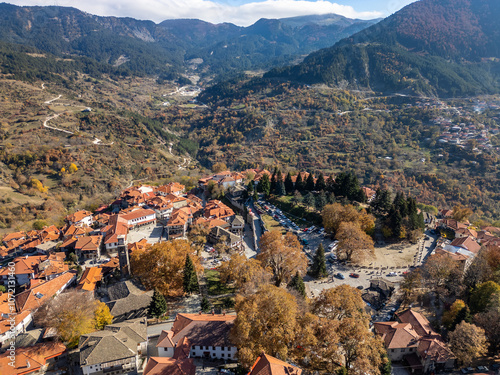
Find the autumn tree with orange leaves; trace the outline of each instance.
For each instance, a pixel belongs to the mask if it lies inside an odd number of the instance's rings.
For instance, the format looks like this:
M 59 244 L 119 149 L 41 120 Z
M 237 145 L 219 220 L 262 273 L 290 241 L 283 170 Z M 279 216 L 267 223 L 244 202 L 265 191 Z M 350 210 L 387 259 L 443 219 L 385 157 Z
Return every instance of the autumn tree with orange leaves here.
M 157 288 L 164 296 L 179 296 L 183 295 L 183 272 L 187 255 L 190 255 L 197 272 L 201 272 L 202 268 L 198 256 L 195 255 L 196 251 L 187 240 L 177 240 L 175 241 L 164 242 L 153 245 L 149 250 L 133 252 L 131 256 L 131 263 L 132 273 L 141 279 L 142 283 L 149 289 Z
M 372 238 L 365 233 L 357 222 L 342 222 L 337 230 L 336 239 L 339 241 L 337 251 L 337 257 L 346 259 L 348 261 L 361 262 L 366 258 L 374 256 L 374 243 Z
M 379 374 L 384 350 L 381 340 L 370 331 L 368 314 L 364 311 L 365 305 L 361 297 L 361 292 L 355 288 L 347 285 L 324 290 L 312 303 L 312 311 L 317 315 L 324 326 L 336 333 L 324 332 L 325 337 L 330 337 L 333 341 L 320 345 L 315 351 L 324 361 L 329 371 L 333 372 L 340 362 L 348 374 Z
M 293 275 L 297 272 L 304 276 L 307 268 L 307 259 L 296 236 L 289 232 L 283 236 L 280 231 L 271 231 L 264 234 L 260 240 L 260 252 L 256 257 L 265 267 L 269 267 L 272 271 L 275 285 L 279 286 L 284 282 L 288 282 Z
M 228 261 L 223 262 L 219 268 L 221 282 L 234 283 L 240 292 L 240 293 L 255 292 L 255 291 L 259 285 L 266 284 L 271 280 L 272 276 L 271 272 L 263 267 L 261 262 L 255 258 L 247 259 L 245 255 L 241 255 L 235 252 Z

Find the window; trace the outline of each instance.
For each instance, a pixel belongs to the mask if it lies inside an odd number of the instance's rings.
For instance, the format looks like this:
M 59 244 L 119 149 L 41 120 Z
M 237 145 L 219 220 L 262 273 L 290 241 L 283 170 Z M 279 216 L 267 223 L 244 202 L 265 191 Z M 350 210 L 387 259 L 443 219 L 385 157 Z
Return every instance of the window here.
M 222 352 L 221 357 L 224 358 L 225 356 L 224 352 L 223 354 Z
M 391 348 L 391 352 L 394 352 L 396 350 L 392 349 Z
M 401 349 L 402 354 L 404 351 L 405 353 L 405 349 Z

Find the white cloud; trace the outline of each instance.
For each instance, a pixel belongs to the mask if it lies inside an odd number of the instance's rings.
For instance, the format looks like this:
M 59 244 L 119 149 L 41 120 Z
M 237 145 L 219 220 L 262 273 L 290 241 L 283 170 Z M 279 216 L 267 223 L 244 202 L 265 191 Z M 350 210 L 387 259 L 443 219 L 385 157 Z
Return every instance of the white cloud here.
M 369 19 L 383 16 L 382 12 L 377 11 L 367 12 L 358 12 L 351 6 L 342 5 L 323 0 L 310 1 L 304 0 L 273 0 L 257 1 L 239 5 L 203 0 L 87 0 L 83 1 L 69 0 L 10 0 L 13 5 L 50 5 L 71 6 L 92 14 L 108 16 L 130 17 L 158 22 L 168 19 L 185 18 L 197 18 L 213 23 L 230 22 L 243 26 L 249 25 L 261 18 L 279 18 L 315 14 L 335 13 L 351 18 L 358 18 Z

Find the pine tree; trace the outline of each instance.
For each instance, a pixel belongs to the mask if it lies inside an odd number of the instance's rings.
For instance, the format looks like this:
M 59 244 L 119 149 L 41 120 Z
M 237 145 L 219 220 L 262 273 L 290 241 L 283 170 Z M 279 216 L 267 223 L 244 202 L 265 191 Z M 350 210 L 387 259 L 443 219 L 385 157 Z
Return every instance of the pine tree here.
M 210 310 L 211 306 L 210 302 L 206 296 L 205 295 L 202 299 L 201 304 L 201 310 L 204 312 L 206 312 Z
M 283 181 L 278 181 L 276 185 L 276 195 L 278 196 L 282 196 L 286 194 L 286 191 L 285 186 Z
M 287 286 L 290 289 L 296 290 L 299 294 L 305 298 L 306 297 L 306 293 L 305 286 L 303 279 L 300 275 L 298 271 L 297 271 L 295 275 L 290 281 Z
M 303 192 L 305 187 L 305 183 L 302 179 L 302 176 L 300 172 L 299 171 L 295 184 L 295 189 L 300 192 Z
M 324 207 L 327 203 L 327 199 L 326 195 L 324 191 L 321 191 L 320 193 L 315 196 L 315 207 L 318 211 L 322 211 Z
M 277 179 L 276 172 L 274 172 L 271 178 L 270 185 L 270 191 L 273 195 L 275 193 L 276 189 Z
M 317 191 L 322 191 L 326 190 L 326 183 L 324 177 L 322 173 L 320 173 L 318 177 L 316 182 L 315 189 Z
M 278 189 L 280 189 L 279 185 L 282 184 L 283 184 L 283 177 L 281 171 L 279 170 L 276 175 L 276 183 L 274 192 L 278 195 Z M 283 186 L 283 192 L 284 190 L 284 184 Z M 284 192 L 283 194 L 280 195 L 284 195 Z
M 326 265 L 325 253 L 323 245 L 320 243 L 315 254 L 312 267 L 312 273 L 313 277 L 318 278 L 326 277 L 328 275 Z
M 192 261 L 189 255 L 187 255 L 185 263 L 183 279 L 183 289 L 186 294 L 190 294 L 199 290 L 198 282 L 196 272 Z
M 167 310 L 167 304 L 165 299 L 163 295 L 155 288 L 154 293 L 152 299 L 148 308 L 148 315 L 158 318 L 164 314 Z
M 313 207 L 315 203 L 315 198 L 313 194 L 314 193 L 308 192 L 303 198 L 303 202 L 306 207 Z
M 311 192 L 315 190 L 315 185 L 314 178 L 312 174 L 313 173 L 310 173 L 307 178 L 305 186 L 305 190 Z
M 294 186 L 291 174 L 292 173 L 288 172 L 285 179 L 284 183 L 286 192 L 288 194 L 292 194 L 294 190 Z
M 258 188 L 260 188 L 260 191 L 264 193 L 265 196 L 269 196 L 270 192 L 271 184 L 268 174 L 264 174 L 260 180 L 259 183 Z
M 253 198 L 255 202 L 256 201 L 259 199 L 258 195 L 257 190 L 254 190 Z
M 249 196 L 252 196 L 254 191 L 254 182 L 253 180 L 249 182 L 247 186 L 247 191 Z

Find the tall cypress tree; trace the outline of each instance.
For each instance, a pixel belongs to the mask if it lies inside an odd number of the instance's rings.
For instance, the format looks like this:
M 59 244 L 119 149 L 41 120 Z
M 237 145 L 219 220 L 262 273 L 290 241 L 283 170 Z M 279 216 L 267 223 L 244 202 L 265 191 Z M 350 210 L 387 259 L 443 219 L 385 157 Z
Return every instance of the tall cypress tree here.
M 320 243 L 318 247 L 315 255 L 313 261 L 312 269 L 312 273 L 313 277 L 318 278 L 326 277 L 328 275 L 326 267 L 326 264 L 325 253 L 323 245 Z
M 264 174 L 260 180 L 259 183 L 258 187 L 260 187 L 260 191 L 264 193 L 265 196 L 269 196 L 271 187 L 270 179 L 268 174 Z
M 277 179 L 276 172 L 274 172 L 271 178 L 270 185 L 270 191 L 273 195 L 275 193 L 276 189 Z
M 282 196 L 286 194 L 286 191 L 285 186 L 283 181 L 277 181 L 276 188 L 276 195 L 278 196 Z
M 293 289 L 297 291 L 298 293 L 304 297 L 306 297 L 306 293 L 305 286 L 303 279 L 300 275 L 298 271 L 297 271 L 287 286 L 289 289 Z
M 276 178 L 275 193 L 279 195 L 278 193 L 278 189 L 280 184 L 283 184 L 283 176 L 280 170 L 279 169 L 276 175 Z M 280 195 L 284 195 L 284 192 L 283 194 Z M 284 189 L 284 186 L 283 187 Z
M 167 304 L 165 299 L 163 295 L 155 288 L 154 293 L 152 299 L 148 308 L 148 314 L 154 317 L 158 318 L 164 314 L 167 310 Z
M 287 194 L 292 194 L 294 190 L 294 186 L 290 172 L 288 172 L 285 178 L 284 184 L 285 188 Z
M 187 255 L 185 263 L 183 279 L 183 289 L 186 294 L 190 294 L 199 290 L 198 281 L 194 265 L 189 255 Z
M 320 192 L 326 190 L 326 183 L 324 177 L 325 176 L 321 173 L 320 173 L 317 179 L 315 187 L 315 190 Z
M 315 185 L 314 178 L 312 174 L 313 173 L 310 173 L 307 178 L 305 186 L 305 190 L 310 191 L 310 192 L 315 190 Z
M 303 180 L 302 181 L 302 176 L 300 172 L 299 171 L 295 184 L 295 189 L 299 191 L 299 192 L 303 192 L 305 187 L 305 184 Z

